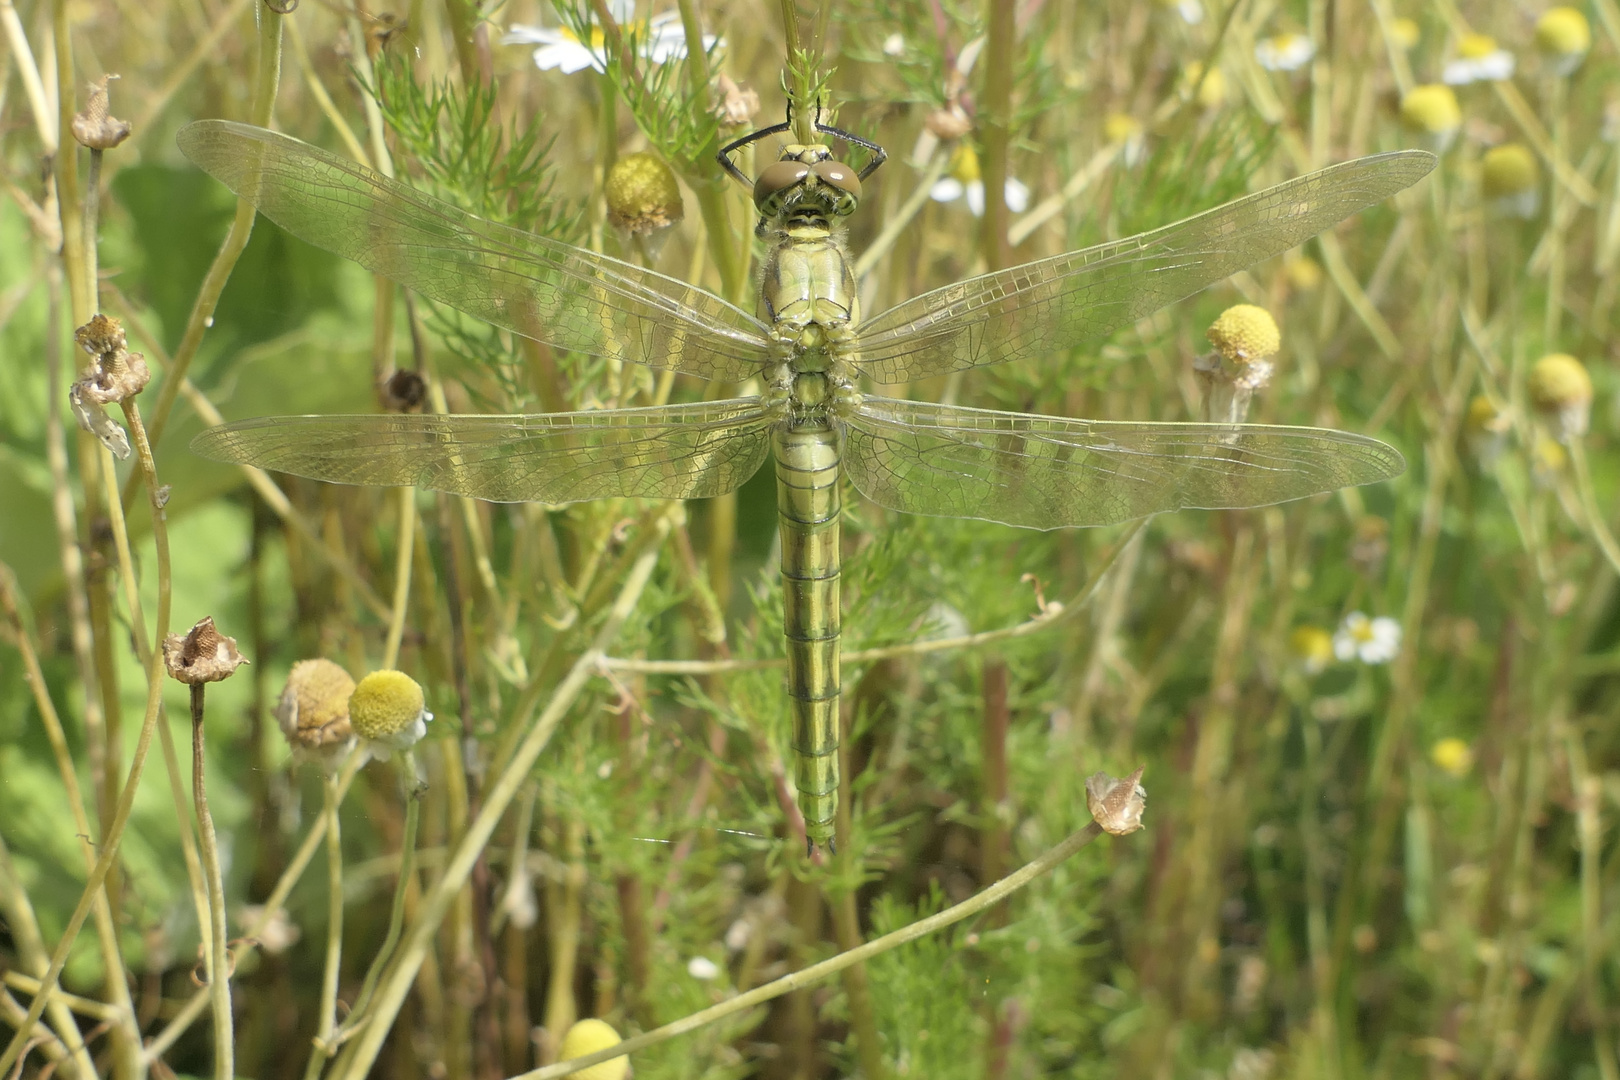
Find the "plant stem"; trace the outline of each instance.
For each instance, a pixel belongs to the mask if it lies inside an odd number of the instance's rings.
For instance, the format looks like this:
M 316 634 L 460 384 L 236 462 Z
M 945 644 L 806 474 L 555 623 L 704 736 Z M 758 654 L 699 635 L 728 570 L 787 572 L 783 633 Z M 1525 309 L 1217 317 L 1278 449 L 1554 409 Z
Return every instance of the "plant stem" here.
M 592 1054 L 527 1072 L 511 1080 L 554 1080 L 616 1057 L 626 1055 L 683 1035 L 801 988 L 810 986 L 849 967 L 954 924 L 991 907 L 1048 872 L 1103 834 L 1100 826 L 1092 822 L 1017 871 L 965 901 L 852 949 L 647 1033 Z
M 1608 527 L 1601 507 L 1596 497 L 1582 435 L 1569 438 L 1569 449 L 1576 480 L 1578 495 L 1587 520 L 1586 524 L 1592 538 L 1615 573 L 1620 574 L 1620 548 Z
M 326 844 L 328 859 L 328 921 L 325 958 L 316 1033 L 311 1054 L 305 1070 L 306 1080 L 318 1078 L 325 1062 L 334 1049 L 333 1037 L 338 987 L 341 969 L 343 918 L 343 864 L 336 774 L 327 771 L 323 776 L 323 810 L 327 821 Z
M 190 711 L 192 724 L 193 796 L 201 843 L 201 854 L 208 887 L 210 930 L 208 945 L 208 985 L 213 1012 L 215 1071 L 216 1080 L 234 1080 L 234 1030 L 230 988 L 230 962 L 227 950 L 225 898 L 215 830 L 206 799 L 204 745 L 204 683 L 190 685 Z
M 397 664 L 410 595 L 412 558 L 415 541 L 416 510 L 415 501 L 415 487 L 398 488 L 399 512 L 395 574 L 395 586 L 386 640 L 381 665 L 382 669 L 393 669 Z

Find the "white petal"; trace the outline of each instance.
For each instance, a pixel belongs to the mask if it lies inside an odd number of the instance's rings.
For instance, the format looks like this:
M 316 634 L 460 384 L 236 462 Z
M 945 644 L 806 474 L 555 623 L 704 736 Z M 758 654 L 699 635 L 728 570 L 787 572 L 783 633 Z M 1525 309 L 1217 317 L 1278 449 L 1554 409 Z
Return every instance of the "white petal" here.
M 976 217 L 982 216 L 985 208 L 985 190 L 982 180 L 973 180 L 965 185 L 965 199 L 972 214 Z
M 886 56 L 899 57 L 905 53 L 905 41 L 903 35 L 898 32 L 893 32 L 883 41 L 882 50 Z
M 1177 6 L 1179 14 L 1188 25 L 1199 25 L 1204 19 L 1204 10 L 1199 0 L 1180 0 Z
M 1515 69 L 1515 59 L 1512 53 L 1505 50 L 1499 50 L 1479 60 L 1478 67 L 1482 79 L 1492 81 L 1502 81 L 1511 77 Z
M 1008 178 L 1004 188 L 1004 195 L 1007 208 L 1013 213 L 1022 213 L 1028 207 L 1029 189 L 1022 182 L 1014 178 Z
M 949 202 L 962 198 L 964 191 L 963 183 L 953 177 L 944 177 L 935 183 L 930 190 L 930 196 L 934 201 Z
M 688 973 L 694 978 L 705 981 L 715 979 L 720 973 L 720 969 L 714 961 L 702 956 L 695 956 L 689 962 L 687 966 Z
M 1442 76 L 1442 81 L 1449 85 L 1465 85 L 1473 82 L 1481 77 L 1478 72 L 1476 60 L 1468 59 L 1457 59 L 1447 63 L 1443 69 Z
M 522 44 L 543 45 L 556 44 L 569 39 L 565 38 L 560 32 L 552 29 L 522 24 L 513 24 L 501 39 L 501 44 Z
M 635 15 L 636 0 L 608 0 L 607 7 L 615 22 L 622 24 L 632 21 Z
M 1357 652 L 1357 644 L 1353 636 L 1342 630 L 1334 634 L 1333 641 L 1334 656 L 1341 661 L 1347 661 L 1353 659 Z

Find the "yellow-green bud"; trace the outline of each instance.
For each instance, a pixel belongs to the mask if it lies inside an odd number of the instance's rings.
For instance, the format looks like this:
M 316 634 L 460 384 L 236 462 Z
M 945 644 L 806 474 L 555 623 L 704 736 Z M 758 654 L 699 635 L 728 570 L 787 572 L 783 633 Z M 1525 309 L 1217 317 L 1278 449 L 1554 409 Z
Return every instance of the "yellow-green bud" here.
M 1266 359 L 1276 354 L 1280 348 L 1280 332 L 1274 318 L 1263 308 L 1254 305 L 1240 304 L 1227 309 L 1208 329 L 1206 336 L 1225 360 L 1243 363 Z
M 684 205 L 674 173 L 662 159 L 650 152 L 639 152 L 619 159 L 609 171 L 606 182 L 606 200 L 610 219 L 615 226 L 637 235 L 647 235 L 677 224 L 684 217 Z
M 423 691 L 417 682 L 400 671 L 383 670 L 371 673 L 361 680 L 350 697 L 349 706 L 350 723 L 356 733 L 367 739 L 394 748 L 407 749 L 425 736 L 425 723 L 433 717 L 426 709 Z
M 1320 286 L 1324 273 L 1320 264 L 1308 256 L 1301 255 L 1285 263 L 1284 271 L 1287 281 L 1296 289 L 1303 291 L 1311 291 Z
M 604 1021 L 595 1018 L 580 1020 L 572 1025 L 562 1040 L 557 1056 L 560 1062 L 589 1055 L 616 1045 L 622 1041 L 613 1027 Z M 629 1068 L 628 1057 L 620 1056 L 596 1064 L 572 1074 L 580 1080 L 622 1080 Z
M 1296 628 L 1290 635 L 1289 648 L 1306 672 L 1313 674 L 1324 670 L 1334 657 L 1333 639 L 1330 632 L 1320 627 L 1305 625 Z
M 1421 37 L 1421 29 L 1415 20 L 1405 17 L 1393 19 L 1389 27 L 1390 37 L 1398 47 L 1409 50 L 1417 45 Z
M 1580 11 L 1572 7 L 1560 6 L 1547 10 L 1537 22 L 1535 30 L 1536 42 L 1541 51 L 1553 61 L 1560 74 L 1566 74 L 1576 66 L 1590 48 L 1591 34 L 1588 21 Z M 1567 70 L 1561 68 L 1560 60 L 1566 62 L 1573 59 Z
M 1461 125 L 1461 112 L 1455 94 L 1451 88 L 1443 84 L 1424 84 L 1414 88 L 1405 95 L 1400 104 L 1401 119 L 1409 128 L 1438 136 L 1447 135 L 1455 131 Z
M 344 746 L 353 738 L 349 715 L 350 698 L 357 686 L 348 672 L 330 660 L 320 658 L 300 661 L 292 667 L 276 709 L 276 715 L 285 736 L 294 749 L 320 750 Z
M 1218 109 L 1224 102 L 1226 97 L 1226 87 L 1224 73 L 1219 67 L 1212 68 L 1205 78 L 1203 71 L 1203 64 L 1198 61 L 1191 61 L 1184 69 L 1181 82 L 1183 94 L 1190 94 L 1195 87 L 1198 89 L 1197 103 L 1206 110 Z
M 1467 743 L 1457 737 L 1447 737 L 1438 741 L 1431 747 L 1430 756 L 1431 760 L 1438 768 L 1454 777 L 1459 778 L 1467 774 L 1473 764 L 1473 754 Z
M 1549 422 L 1554 436 L 1560 442 L 1567 442 L 1572 437 L 1585 434 L 1589 423 L 1590 408 L 1593 398 L 1593 387 L 1589 374 L 1579 360 L 1567 354 L 1555 353 L 1544 356 L 1534 364 L 1528 380 L 1527 388 L 1532 404 Z
M 1482 188 L 1487 199 L 1516 195 L 1535 189 L 1539 183 L 1539 167 L 1535 157 L 1529 149 L 1518 143 L 1509 143 L 1489 149 L 1482 158 Z
M 1121 112 L 1112 112 L 1105 118 L 1103 128 L 1105 139 L 1112 144 L 1121 144 L 1139 136 L 1142 132 L 1142 125 L 1133 115 Z

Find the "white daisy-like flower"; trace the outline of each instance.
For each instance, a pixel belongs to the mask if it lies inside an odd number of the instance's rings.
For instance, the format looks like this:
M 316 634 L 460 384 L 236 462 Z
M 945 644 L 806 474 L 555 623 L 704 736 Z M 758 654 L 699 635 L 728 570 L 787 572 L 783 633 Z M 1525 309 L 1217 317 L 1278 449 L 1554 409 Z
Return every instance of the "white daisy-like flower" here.
M 885 55 L 895 58 L 903 56 L 906 50 L 906 43 L 902 34 L 897 31 L 887 35 L 882 45 L 882 50 Z
M 557 69 L 568 75 L 589 68 L 599 72 L 607 70 L 604 36 L 599 27 L 592 24 L 589 43 L 584 42 L 568 27 L 553 28 L 514 24 L 502 39 L 502 44 L 534 45 L 534 63 L 542 70 Z M 627 36 L 634 35 L 639 41 L 639 57 L 658 65 L 687 56 L 686 38 L 677 12 L 667 12 L 644 22 L 635 21 L 635 0 L 608 0 L 609 13 Z M 719 39 L 712 35 L 702 35 L 704 50 L 712 49 Z
M 1464 85 L 1477 82 L 1506 80 L 1514 74 L 1515 59 L 1512 53 L 1499 47 L 1493 38 L 1482 34 L 1469 34 L 1459 39 L 1456 58 L 1448 62 L 1443 69 L 1442 81 L 1450 85 Z
M 985 206 L 985 191 L 976 154 L 971 147 L 964 143 L 955 148 L 949 173 L 934 184 L 930 191 L 930 197 L 936 201 L 947 202 L 965 199 L 969 209 L 975 217 L 983 216 Z M 1018 179 L 1010 177 L 1006 180 L 1004 191 L 1005 204 L 1012 213 L 1021 213 L 1028 207 L 1029 189 Z
M 1341 661 L 1357 660 L 1368 665 L 1384 664 L 1394 659 L 1399 651 L 1402 632 L 1399 622 L 1394 618 L 1383 616 L 1372 618 L 1359 611 L 1348 614 L 1333 639 L 1334 655 Z
M 720 973 L 720 969 L 714 961 L 702 956 L 695 956 L 688 962 L 687 971 L 692 977 L 703 981 L 714 980 Z
M 1307 64 L 1315 55 L 1315 46 L 1307 36 L 1292 33 L 1279 35 L 1261 40 L 1255 45 L 1255 57 L 1260 66 L 1271 71 L 1295 71 Z

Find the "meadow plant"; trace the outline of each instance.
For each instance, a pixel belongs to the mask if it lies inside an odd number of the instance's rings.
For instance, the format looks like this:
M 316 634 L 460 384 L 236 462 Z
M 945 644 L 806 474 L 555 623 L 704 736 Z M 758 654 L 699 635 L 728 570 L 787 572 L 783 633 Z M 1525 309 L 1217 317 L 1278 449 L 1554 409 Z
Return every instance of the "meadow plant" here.
M 1445 0 L 1110 3 L 897 0 L 776 6 L 763 0 L 425 2 L 389 13 L 349 2 L 218 0 L 141 6 L 0 0 L 0 695 L 0 1075 L 288 1077 L 740 1077 L 1619 1077 L 1620 548 L 1615 542 L 1620 426 L 1613 331 L 1620 272 L 1620 10 Z M 1038 531 L 889 511 L 844 492 L 842 771 L 836 851 L 806 858 L 786 706 L 774 483 L 769 470 L 718 499 L 505 505 L 415 489 L 343 488 L 201 460 L 187 443 L 226 420 L 273 413 L 556 412 L 700 402 L 738 389 L 541 345 L 420 297 L 283 233 L 180 156 L 175 131 L 205 116 L 275 127 L 484 217 L 647 267 L 748 306 L 763 252 L 753 206 L 714 161 L 719 146 L 778 118 L 821 77 L 841 127 L 889 149 L 846 228 L 867 313 L 974 274 L 1121 238 L 1341 160 L 1416 146 L 1442 155 L 1431 177 L 1303 245 L 1090 345 L 887 391 L 950 404 L 1122 421 L 1238 420 L 1345 428 L 1393 443 L 1409 463 L 1398 480 L 1258 510 L 1186 512 L 1104 529 Z M 252 664 L 203 693 L 197 662 Z M 749 178 L 775 158 L 769 139 L 739 155 Z M 189 779 L 170 727 L 193 720 Z

